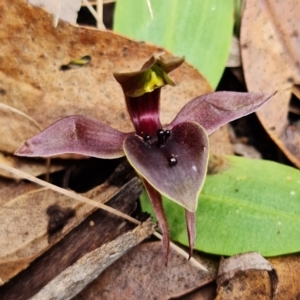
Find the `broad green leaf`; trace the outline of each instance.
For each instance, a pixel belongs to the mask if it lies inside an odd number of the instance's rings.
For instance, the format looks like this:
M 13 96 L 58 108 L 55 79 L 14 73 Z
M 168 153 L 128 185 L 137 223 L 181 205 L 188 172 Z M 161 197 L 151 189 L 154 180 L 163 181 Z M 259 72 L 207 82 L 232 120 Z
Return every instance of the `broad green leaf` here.
M 184 1 L 180 0 L 118 0 L 114 18 L 114 30 L 135 39 L 151 42 L 161 46 L 179 56 L 185 56 L 187 61 L 196 67 L 208 80 L 213 87 L 216 87 L 221 77 L 227 60 L 230 46 L 233 28 L 233 0 L 188 0 Z
M 196 218 L 197 236 L 195 246 L 197 250 L 220 255 L 230 255 L 250 251 L 257 251 L 266 256 L 273 256 L 291 253 L 300 251 L 300 171 L 291 167 L 265 160 L 255 160 L 231 156 L 225 156 L 226 167 L 217 174 L 208 175 L 203 189 L 200 195 Z M 186 245 L 188 244 L 184 214 L 184 210 L 164 197 L 164 205 L 170 226 L 172 239 Z M 151 208 L 146 194 L 142 195 L 142 209 L 150 212 Z

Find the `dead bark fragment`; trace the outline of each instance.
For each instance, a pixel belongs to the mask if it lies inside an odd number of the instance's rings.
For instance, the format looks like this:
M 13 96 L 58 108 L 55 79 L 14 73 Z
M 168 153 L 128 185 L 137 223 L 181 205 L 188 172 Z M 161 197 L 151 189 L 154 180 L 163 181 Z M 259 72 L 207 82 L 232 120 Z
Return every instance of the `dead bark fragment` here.
M 255 295 L 254 299 L 272 299 L 276 293 L 278 284 L 278 276 L 276 271 L 271 264 L 258 253 L 254 252 L 249 253 L 239 254 L 227 259 L 221 259 L 217 281 L 218 291 L 218 297 L 215 299 L 232 299 L 235 297 L 243 299 L 247 299 L 248 295 Z
M 138 244 L 143 240 L 151 235 L 155 231 L 153 222 L 150 219 L 140 225 L 132 231 L 125 233 L 109 243 L 85 255 L 74 264 L 65 270 L 60 274 L 41 290 L 41 291 L 31 298 L 31 300 L 67 300 L 72 298 L 75 296 L 109 266 L 127 251 L 134 246 Z

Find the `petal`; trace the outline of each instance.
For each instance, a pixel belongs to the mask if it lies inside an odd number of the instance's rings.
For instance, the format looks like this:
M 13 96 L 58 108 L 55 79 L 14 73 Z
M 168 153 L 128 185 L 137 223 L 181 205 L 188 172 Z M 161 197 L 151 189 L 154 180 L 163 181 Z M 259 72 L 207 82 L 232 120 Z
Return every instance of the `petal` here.
M 164 210 L 162 202 L 162 198 L 159 192 L 155 189 L 143 178 L 142 179 L 143 183 L 145 187 L 151 202 L 157 219 L 160 227 L 162 231 L 163 239 L 163 245 L 162 245 L 165 261 L 165 265 L 167 266 L 169 250 L 170 246 L 170 235 L 169 228 L 166 216 L 164 212 Z
M 204 181 L 207 169 L 209 141 L 206 132 L 199 124 L 191 122 L 177 124 L 171 131 L 171 135 L 164 146 L 159 147 L 155 144 L 150 145 L 137 135 L 132 135 L 127 137 L 124 142 L 124 151 L 130 163 L 142 177 L 144 177 L 153 187 L 166 196 L 184 207 L 190 211 L 195 211 L 197 207 L 198 197 Z M 177 164 L 172 166 L 174 159 Z
M 40 133 L 25 142 L 21 148 L 15 152 L 16 155 L 21 156 L 39 156 L 43 157 L 67 153 L 73 153 L 102 158 L 116 158 L 124 156 L 123 148 L 123 141 L 128 134 L 120 132 L 102 123 L 95 119 L 84 116 L 76 115 L 64 118 L 54 123 Z
M 184 122 L 191 121 L 200 124 L 204 127 L 209 135 L 223 125 L 229 122 L 251 113 L 255 111 L 268 101 L 273 95 L 260 93 L 247 93 L 225 92 L 215 92 L 198 97 L 192 100 L 185 105 L 168 127 L 171 128 L 177 124 Z
M 195 212 L 191 212 L 187 210 L 185 212 L 186 216 L 186 220 L 188 236 L 189 244 L 189 260 L 192 256 L 192 255 L 194 247 L 196 235 L 196 231 L 195 216 Z

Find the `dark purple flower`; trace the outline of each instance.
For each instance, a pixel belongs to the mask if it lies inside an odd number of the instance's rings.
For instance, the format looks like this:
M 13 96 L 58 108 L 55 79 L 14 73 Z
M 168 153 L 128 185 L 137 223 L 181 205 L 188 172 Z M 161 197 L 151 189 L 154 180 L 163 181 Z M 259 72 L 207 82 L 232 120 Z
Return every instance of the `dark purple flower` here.
M 170 239 L 168 225 L 162 204 L 161 193 L 185 208 L 187 228 L 190 246 L 190 256 L 194 246 L 195 234 L 195 212 L 197 208 L 198 198 L 205 179 L 209 153 L 209 144 L 208 135 L 226 123 L 255 111 L 270 99 L 271 95 L 263 94 L 224 92 L 218 92 L 200 96 L 192 100 L 184 106 L 172 122 L 167 125 L 161 125 L 159 114 L 160 90 L 166 84 L 174 85 L 173 81 L 169 78 L 167 74 L 182 64 L 183 58 L 176 58 L 166 61 L 161 58 L 152 57 L 143 67 L 140 71 L 126 74 L 118 73 L 114 74 L 117 81 L 121 84 L 125 97 L 127 108 L 136 132 L 124 133 L 116 130 L 90 117 L 78 115 L 67 117 L 56 122 L 37 135 L 27 141 L 15 154 L 21 156 L 48 156 L 66 153 L 76 153 L 101 158 L 117 158 L 125 155 L 130 163 L 140 176 L 147 191 L 163 234 L 163 248 L 166 261 L 168 256 Z

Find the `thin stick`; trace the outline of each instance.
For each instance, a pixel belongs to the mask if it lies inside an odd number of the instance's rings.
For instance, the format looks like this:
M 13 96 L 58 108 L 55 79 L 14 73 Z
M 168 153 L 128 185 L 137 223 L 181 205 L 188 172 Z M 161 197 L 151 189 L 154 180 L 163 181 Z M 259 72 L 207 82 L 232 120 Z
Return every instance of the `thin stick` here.
M 88 0 L 82 0 L 85 5 L 86 7 L 87 5 L 87 7 L 91 13 L 97 21 L 98 23 L 98 16 L 96 11 L 93 7 Z
M 105 29 L 105 27 L 103 21 L 103 1 L 101 0 L 97 0 L 97 13 L 98 17 L 97 26 L 98 29 Z
M 116 215 L 125 219 L 132 222 L 133 223 L 138 225 L 142 223 L 139 221 L 117 210 L 106 205 L 93 200 L 87 198 L 74 192 L 64 189 L 37 178 L 29 174 L 15 168 L 6 165 L 2 163 L 0 163 L 0 167 L 3 169 L 8 171 L 20 177 L 36 183 L 42 186 L 50 189 L 64 195 L 74 199 L 82 202 L 99 208 Z
M 54 14 L 53 23 L 53 27 L 56 28 L 58 24 L 59 18 L 61 12 L 61 8 L 63 0 L 59 0 L 57 11 L 55 15 Z
M 102 24 L 102 28 L 100 27 L 101 29 L 105 29 L 104 24 L 103 26 L 102 17 L 100 21 L 98 18 L 98 16 L 97 12 L 89 2 L 88 0 L 82 0 L 85 5 L 89 10 L 94 17 L 96 19 L 97 23 L 98 24 Z M 99 26 L 97 25 L 98 29 L 99 27 L 100 25 Z

